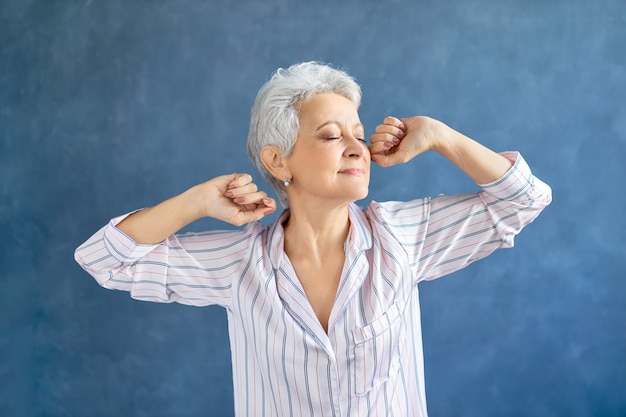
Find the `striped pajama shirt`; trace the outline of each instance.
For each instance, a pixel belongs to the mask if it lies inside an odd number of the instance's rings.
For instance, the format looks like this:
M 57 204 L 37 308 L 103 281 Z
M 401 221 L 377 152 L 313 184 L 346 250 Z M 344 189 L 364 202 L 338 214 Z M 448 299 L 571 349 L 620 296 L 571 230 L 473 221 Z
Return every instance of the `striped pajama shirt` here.
M 516 152 L 505 152 L 505 156 L 515 164 L 500 180 L 482 186 L 480 193 L 422 199 L 405 202 L 371 202 L 364 211 L 353 204 L 349 206 L 350 230 L 345 246 L 345 262 L 326 334 L 311 307 L 283 248 L 284 237 L 282 223 L 288 215 L 288 210 L 270 227 L 254 222 L 243 229 L 174 235 L 158 245 L 139 245 L 115 227 L 125 216 L 115 218 L 77 249 L 75 255 L 77 262 L 105 288 L 129 291 L 134 299 L 159 302 L 176 302 L 197 306 L 218 304 L 227 310 L 232 357 L 236 416 L 427 416 L 426 407 L 418 283 L 448 274 L 486 256 L 498 248 L 513 246 L 514 236 L 535 218 L 551 200 L 551 189 L 532 174 L 524 159 Z

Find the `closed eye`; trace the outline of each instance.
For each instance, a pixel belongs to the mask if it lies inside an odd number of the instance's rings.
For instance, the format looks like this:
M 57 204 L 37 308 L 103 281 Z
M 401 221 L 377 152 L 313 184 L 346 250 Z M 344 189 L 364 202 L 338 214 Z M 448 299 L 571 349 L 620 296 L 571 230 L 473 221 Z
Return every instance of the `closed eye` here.
M 327 137 L 324 137 L 325 140 L 338 140 L 342 138 L 341 136 L 331 136 Z M 362 138 L 355 137 L 357 140 L 362 142 L 366 144 L 367 143 L 366 139 Z

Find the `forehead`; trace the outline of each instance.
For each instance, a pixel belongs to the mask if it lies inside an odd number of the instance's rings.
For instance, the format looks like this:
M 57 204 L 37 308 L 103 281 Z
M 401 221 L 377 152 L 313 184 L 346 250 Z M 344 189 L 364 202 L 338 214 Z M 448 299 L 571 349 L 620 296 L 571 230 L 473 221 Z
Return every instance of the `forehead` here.
M 320 125 L 330 121 L 345 125 L 349 125 L 360 124 L 357 107 L 348 99 L 340 95 L 333 93 L 320 93 L 307 100 L 302 103 L 298 113 L 301 125 Z

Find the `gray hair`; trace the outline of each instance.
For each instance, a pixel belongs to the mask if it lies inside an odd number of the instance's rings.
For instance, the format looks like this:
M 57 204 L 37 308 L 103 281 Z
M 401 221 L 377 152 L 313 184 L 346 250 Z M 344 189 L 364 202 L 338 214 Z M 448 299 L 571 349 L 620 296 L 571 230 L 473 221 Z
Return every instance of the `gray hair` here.
M 292 151 L 297 138 L 299 127 L 298 112 L 302 103 L 320 93 L 333 93 L 346 97 L 358 107 L 361 99 L 361 88 L 349 74 L 342 70 L 333 68 L 326 64 L 315 62 L 304 62 L 293 65 L 286 69 L 279 68 L 265 84 L 260 89 L 253 106 L 247 144 L 247 149 L 249 157 L 266 181 L 276 192 L 283 206 L 288 207 L 287 195 L 282 179 L 275 178 L 263 165 L 260 155 L 262 148 L 268 145 L 276 145 L 283 152 L 283 156 L 288 156 Z

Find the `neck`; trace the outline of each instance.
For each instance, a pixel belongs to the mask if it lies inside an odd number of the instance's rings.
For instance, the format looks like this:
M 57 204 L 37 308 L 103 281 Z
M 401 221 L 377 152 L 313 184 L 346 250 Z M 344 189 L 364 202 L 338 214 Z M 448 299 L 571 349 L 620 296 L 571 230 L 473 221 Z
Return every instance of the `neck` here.
M 350 226 L 349 217 L 349 209 L 347 205 L 331 207 L 312 204 L 302 205 L 293 205 L 290 201 L 290 215 L 284 228 L 285 232 L 285 252 L 291 257 L 305 256 L 311 259 L 319 259 L 322 263 L 327 253 L 339 250 L 343 251 L 343 247 L 348 235 Z

